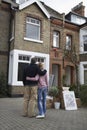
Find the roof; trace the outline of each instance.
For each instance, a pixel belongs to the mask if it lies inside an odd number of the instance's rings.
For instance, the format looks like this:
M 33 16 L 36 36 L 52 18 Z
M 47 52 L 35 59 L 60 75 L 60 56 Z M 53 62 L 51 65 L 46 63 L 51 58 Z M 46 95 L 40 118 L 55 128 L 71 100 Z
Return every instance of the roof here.
M 42 11 L 47 17 L 48 18 L 53 17 L 58 18 L 62 18 L 62 15 L 56 11 L 45 4 L 43 4 L 45 3 L 38 0 L 29 0 L 21 4 L 19 4 L 19 10 L 21 10 L 35 3 L 37 4 Z
M 30 0 L 28 1 L 27 1 L 19 5 L 19 10 L 21 10 L 27 7 L 28 6 L 29 6 L 35 3 L 39 6 L 42 11 L 47 17 L 48 18 L 50 18 L 50 14 L 49 13 L 44 7 L 40 1 L 36 0 Z
M 62 14 L 61 14 L 55 10 L 48 6 L 43 2 L 41 2 L 42 4 L 46 9 L 49 13 L 50 15 L 50 17 L 61 18 L 62 18 Z
M 67 13 L 65 17 L 67 18 L 71 16 L 72 14 L 85 19 L 87 20 L 87 17 L 83 16 L 81 16 L 81 15 L 76 13 L 72 11 L 68 13 L 68 15 Z

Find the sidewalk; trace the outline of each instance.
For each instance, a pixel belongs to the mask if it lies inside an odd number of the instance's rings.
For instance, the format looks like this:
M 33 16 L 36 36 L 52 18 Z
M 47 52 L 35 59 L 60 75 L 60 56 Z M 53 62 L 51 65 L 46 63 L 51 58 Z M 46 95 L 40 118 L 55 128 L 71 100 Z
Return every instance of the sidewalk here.
M 0 98 L 0 130 L 87 130 L 87 108 L 80 108 L 77 110 L 72 111 L 68 111 L 60 109 L 61 110 L 49 109 L 47 110 L 47 114 L 45 119 L 40 119 L 24 117 L 20 116 L 22 115 L 23 102 L 23 98 Z

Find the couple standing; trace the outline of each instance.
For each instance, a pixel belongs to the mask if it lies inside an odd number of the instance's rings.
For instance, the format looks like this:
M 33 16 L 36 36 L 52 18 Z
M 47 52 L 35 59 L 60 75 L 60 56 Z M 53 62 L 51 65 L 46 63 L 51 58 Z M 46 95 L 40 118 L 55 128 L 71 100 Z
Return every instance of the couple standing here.
M 23 83 L 25 87 L 24 88 L 24 115 L 22 116 L 35 117 L 35 112 L 35 108 L 37 101 L 37 97 L 38 99 L 38 107 L 39 113 L 36 117 L 37 118 L 44 118 L 46 113 L 46 98 L 48 86 L 47 73 L 47 71 L 43 68 L 43 64 L 41 63 L 40 62 L 38 66 L 36 63 L 36 59 L 34 57 L 33 59 L 32 57 L 31 62 L 24 70 L 23 77 Z

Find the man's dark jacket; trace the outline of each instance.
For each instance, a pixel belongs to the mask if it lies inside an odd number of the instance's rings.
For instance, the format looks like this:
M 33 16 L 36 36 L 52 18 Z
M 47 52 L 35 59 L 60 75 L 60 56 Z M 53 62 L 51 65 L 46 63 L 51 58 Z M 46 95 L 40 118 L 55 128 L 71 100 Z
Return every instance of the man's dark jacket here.
M 27 67 L 25 67 L 23 74 L 23 82 L 24 86 L 27 85 L 31 86 L 35 85 L 33 86 L 37 85 L 38 81 L 34 81 L 26 80 L 27 75 L 28 76 L 31 77 L 35 77 L 38 73 L 40 76 L 44 76 L 42 75 L 46 74 L 47 71 L 46 70 L 42 71 L 41 71 L 37 64 L 29 63 L 31 64 L 27 65 Z

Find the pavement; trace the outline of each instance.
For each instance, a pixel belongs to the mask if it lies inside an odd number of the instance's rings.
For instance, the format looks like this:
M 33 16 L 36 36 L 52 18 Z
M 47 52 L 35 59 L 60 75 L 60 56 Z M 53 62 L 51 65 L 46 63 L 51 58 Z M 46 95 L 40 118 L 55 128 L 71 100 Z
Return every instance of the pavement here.
M 34 117 L 35 118 L 24 117 L 22 116 L 23 102 L 23 98 L 0 98 L 0 130 L 87 130 L 87 108 L 79 108 L 76 110 L 70 110 L 58 109 L 60 110 L 52 109 L 47 109 L 47 114 L 45 118 L 43 119 L 37 119 Z

